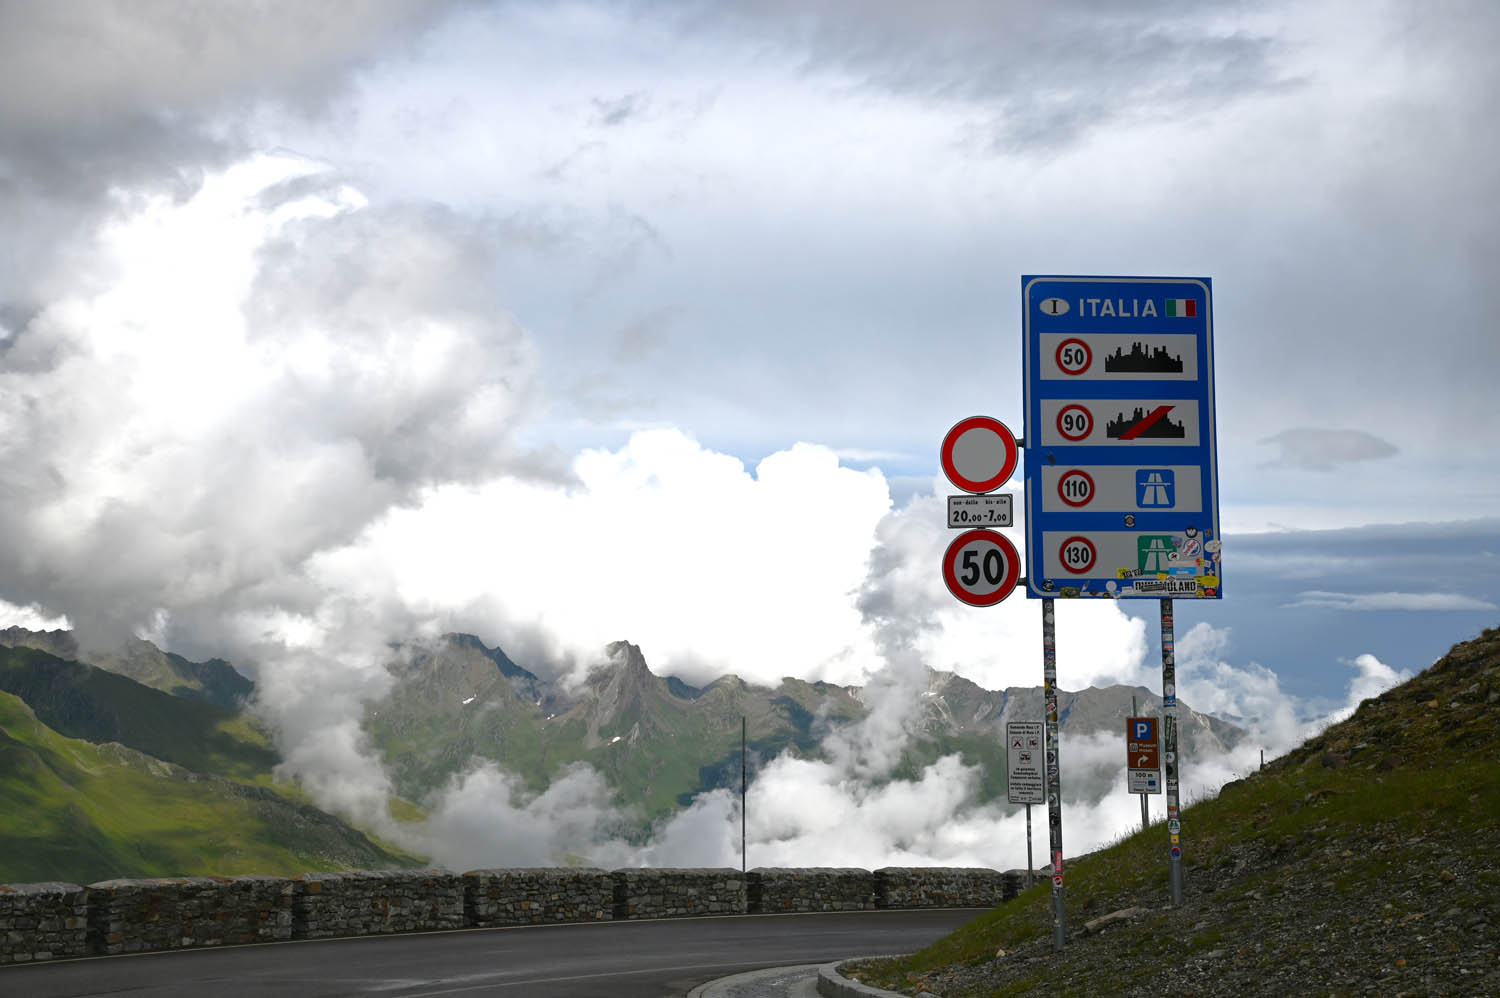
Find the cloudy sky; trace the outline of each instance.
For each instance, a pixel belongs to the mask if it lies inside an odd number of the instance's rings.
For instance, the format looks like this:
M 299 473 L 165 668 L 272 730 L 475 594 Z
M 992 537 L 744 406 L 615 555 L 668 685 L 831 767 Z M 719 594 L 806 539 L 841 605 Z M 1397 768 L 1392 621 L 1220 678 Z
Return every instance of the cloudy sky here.
M 1500 616 L 1500 408 L 1491 403 L 1500 354 L 1492 292 L 1500 272 L 1500 174 L 1491 164 L 1500 12 L 1489 2 L 945 2 L 212 3 L 0 0 L 0 599 L 11 622 L 65 621 L 101 645 L 136 632 L 189 656 L 225 655 L 253 674 L 306 779 L 358 764 L 357 703 L 387 681 L 378 661 L 390 638 L 468 629 L 540 671 L 578 672 L 614 638 L 639 643 L 656 672 L 862 681 L 881 668 L 952 668 L 990 687 L 1040 684 L 1039 608 L 1019 595 L 988 611 L 959 606 L 943 589 L 940 438 L 960 417 L 988 413 L 1020 430 L 1020 277 L 1023 273 L 1199 275 L 1213 278 L 1225 600 L 1178 606 L 1179 632 L 1195 628 L 1225 714 L 1326 713 L 1372 676 L 1412 673 Z M 1155 603 L 1060 607 L 1060 683 L 1159 682 Z

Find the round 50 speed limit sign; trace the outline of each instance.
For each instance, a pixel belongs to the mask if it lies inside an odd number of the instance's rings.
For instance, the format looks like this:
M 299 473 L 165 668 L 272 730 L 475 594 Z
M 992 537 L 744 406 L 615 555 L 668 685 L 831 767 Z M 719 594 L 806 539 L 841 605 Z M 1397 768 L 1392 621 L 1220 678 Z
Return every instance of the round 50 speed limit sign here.
M 1004 536 L 992 530 L 976 529 L 961 533 L 949 546 L 943 558 L 943 575 L 949 590 L 961 601 L 972 606 L 991 606 L 1003 600 L 1014 590 L 1019 577 L 1020 561 L 1014 545 Z

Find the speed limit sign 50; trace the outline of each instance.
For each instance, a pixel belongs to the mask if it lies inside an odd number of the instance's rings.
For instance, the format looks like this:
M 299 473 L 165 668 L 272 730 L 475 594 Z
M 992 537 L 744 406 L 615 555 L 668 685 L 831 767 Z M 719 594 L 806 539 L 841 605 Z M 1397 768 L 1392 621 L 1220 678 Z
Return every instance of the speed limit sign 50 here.
M 943 558 L 943 575 L 949 589 L 960 601 L 973 606 L 990 606 L 1004 600 L 1016 586 L 1019 577 L 1020 561 L 1017 551 L 1008 538 L 992 530 L 976 529 L 961 533 L 949 546 Z

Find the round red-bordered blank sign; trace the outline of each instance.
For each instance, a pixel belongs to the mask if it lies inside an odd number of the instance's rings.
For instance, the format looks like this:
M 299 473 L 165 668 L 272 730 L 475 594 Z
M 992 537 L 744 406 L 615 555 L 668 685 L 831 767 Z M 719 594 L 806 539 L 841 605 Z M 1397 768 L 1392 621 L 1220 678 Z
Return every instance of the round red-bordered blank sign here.
M 1084 537 L 1075 535 L 1064 541 L 1058 551 L 1060 561 L 1064 570 L 1076 575 L 1084 574 L 1094 567 L 1097 560 L 1097 550 L 1091 541 Z M 1070 561 L 1069 550 L 1077 550 L 1078 557 L 1085 560 Z
M 1062 407 L 1058 412 L 1056 418 L 1056 425 L 1059 433 L 1067 440 L 1076 442 L 1085 439 L 1092 431 L 1094 427 L 1094 419 L 1090 410 L 1084 406 L 1075 403 Z M 1076 417 L 1072 420 L 1068 419 L 1069 413 L 1082 413 L 1082 421 L 1080 425 Z M 1081 425 L 1081 432 L 1071 432 L 1067 427 L 1071 426 L 1076 430 Z
M 1095 495 L 1095 482 L 1088 473 L 1080 469 L 1071 469 L 1058 478 L 1057 491 L 1060 499 L 1069 506 L 1082 507 L 1091 502 Z M 1073 481 L 1081 484 L 1072 486 Z
M 1017 465 L 1017 445 L 1013 434 L 1002 422 L 988 416 L 971 416 L 956 423 L 944 437 L 940 450 L 941 463 L 946 476 L 956 487 L 973 494 L 984 494 L 999 488 L 1009 480 Z
M 1055 360 L 1059 370 L 1068 375 L 1080 375 L 1086 372 L 1091 365 L 1093 352 L 1085 341 L 1075 338 L 1067 338 L 1060 343 L 1055 353 Z
M 944 555 L 942 569 L 946 584 L 955 597 L 967 604 L 975 606 L 991 606 L 1003 600 L 1014 590 L 1019 578 L 1020 560 L 1014 545 L 1004 536 L 992 530 L 976 529 L 961 533 L 949 546 Z

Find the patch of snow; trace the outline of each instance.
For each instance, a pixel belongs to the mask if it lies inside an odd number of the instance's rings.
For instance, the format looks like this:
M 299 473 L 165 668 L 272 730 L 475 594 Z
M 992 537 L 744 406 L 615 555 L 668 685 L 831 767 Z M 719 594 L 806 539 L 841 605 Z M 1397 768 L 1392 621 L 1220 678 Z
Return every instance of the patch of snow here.
M 470 697 L 462 701 L 462 705 L 467 705 L 477 699 L 477 696 L 470 696 Z
M 617 735 L 612 738 L 610 743 L 613 744 L 618 742 L 622 740 L 622 736 Z

